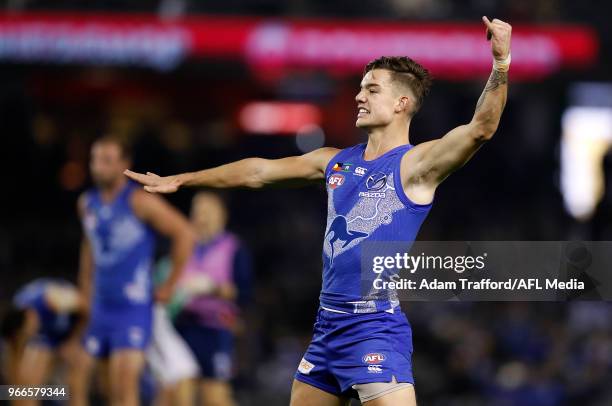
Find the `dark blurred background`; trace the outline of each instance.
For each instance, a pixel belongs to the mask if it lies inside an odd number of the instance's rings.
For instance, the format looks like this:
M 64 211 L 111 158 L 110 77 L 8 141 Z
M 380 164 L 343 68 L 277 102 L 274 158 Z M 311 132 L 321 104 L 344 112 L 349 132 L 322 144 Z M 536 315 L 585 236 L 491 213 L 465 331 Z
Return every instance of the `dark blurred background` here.
M 496 135 L 468 165 L 446 180 L 437 193 L 435 204 L 420 233 L 420 240 L 612 240 L 611 160 L 606 155 L 594 164 L 601 172 L 586 171 L 564 183 L 563 139 L 590 140 L 589 126 L 580 117 L 586 107 L 603 117 L 597 136 L 612 143 L 612 120 L 610 2 L 557 0 L 432 0 L 323 1 L 317 0 L 130 1 L 112 0 L 7 0 L 0 21 L 0 299 L 5 305 L 17 287 L 34 278 L 49 275 L 76 280 L 80 227 L 75 210 L 77 196 L 90 185 L 87 169 L 90 143 L 97 137 L 110 132 L 130 140 L 134 146 L 134 170 L 169 174 L 206 168 L 249 156 L 273 158 L 299 154 L 321 145 L 343 147 L 365 141 L 365 135 L 354 127 L 355 103 L 361 69 L 302 63 L 271 67 L 248 60 L 248 50 L 231 50 L 225 31 L 217 38 L 202 38 L 213 43 L 210 53 L 181 57 L 172 66 L 154 67 L 140 61 L 138 55 L 115 62 L 93 56 L 71 59 L 57 51 L 15 50 L 15 26 L 40 21 L 104 19 L 111 21 L 134 15 L 160 27 L 230 22 L 238 27 L 267 23 L 359 28 L 368 24 L 431 28 L 441 36 L 459 30 L 481 33 L 486 48 L 480 16 L 497 17 L 514 25 L 513 37 L 577 29 L 595 51 L 588 61 L 578 52 L 544 71 L 518 68 L 516 81 L 511 70 L 508 104 Z M 566 303 L 418 303 L 404 306 L 414 330 L 414 367 L 420 405 L 611 405 L 612 393 L 612 304 L 603 302 Z M 256 274 L 255 299 L 248 316 L 249 329 L 242 343 L 236 387 L 241 405 L 287 404 L 292 375 L 310 338 L 320 286 L 322 236 L 325 224 L 325 189 L 312 187 L 303 189 L 229 192 L 230 228 L 242 238 L 254 254 Z M 444 64 L 430 66 L 437 80 L 420 113 L 412 121 L 410 140 L 414 145 L 441 136 L 454 127 L 469 121 L 487 77 L 488 65 L 471 73 L 448 71 Z M 192 191 L 181 191 L 167 199 L 187 213 Z M 587 188 L 570 189 L 604 173 L 602 194 Z M 290 111 L 296 111 L 295 123 L 279 122 Z M 563 37 L 558 47 L 573 46 Z M 520 58 L 513 54 L 513 64 L 520 66 Z M 272 107 L 272 117 L 261 111 Z M 167 248 L 162 240 L 159 255 Z

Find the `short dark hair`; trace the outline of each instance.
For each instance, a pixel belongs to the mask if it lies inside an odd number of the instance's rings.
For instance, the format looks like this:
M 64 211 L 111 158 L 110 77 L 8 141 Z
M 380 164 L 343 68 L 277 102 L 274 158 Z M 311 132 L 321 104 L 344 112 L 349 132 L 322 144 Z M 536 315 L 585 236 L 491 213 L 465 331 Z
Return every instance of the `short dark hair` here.
M 24 309 L 21 309 L 14 306 L 10 306 L 5 313 L 0 324 L 0 335 L 3 339 L 10 340 L 14 339 L 23 326 L 25 322 L 26 314 Z
M 97 144 L 114 144 L 118 146 L 120 150 L 122 158 L 129 160 L 132 158 L 132 151 L 130 143 L 124 139 L 117 136 L 113 134 L 108 134 L 98 138 L 94 141 L 94 145 Z
M 416 99 L 414 109 L 411 113 L 412 117 L 420 108 L 423 102 L 424 97 L 428 94 L 432 82 L 432 78 L 428 70 L 415 61 L 408 57 L 402 56 L 383 56 L 369 62 L 364 69 L 364 75 L 368 72 L 375 69 L 384 69 L 392 72 L 392 80 L 393 80 L 409 88 L 413 92 Z

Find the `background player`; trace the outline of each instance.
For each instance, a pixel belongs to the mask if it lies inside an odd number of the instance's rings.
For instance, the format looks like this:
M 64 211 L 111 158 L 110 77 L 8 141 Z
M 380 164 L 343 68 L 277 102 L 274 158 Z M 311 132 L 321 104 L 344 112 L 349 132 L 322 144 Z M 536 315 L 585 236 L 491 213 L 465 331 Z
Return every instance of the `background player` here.
M 220 196 L 211 192 L 200 192 L 193 197 L 191 212 L 191 222 L 197 234 L 197 243 L 177 286 L 176 305 L 180 307 L 172 312 L 176 314 L 175 326 L 192 350 L 200 366 L 199 394 L 203 405 L 229 406 L 234 404 L 232 389 L 229 381 L 233 375 L 235 336 L 243 330 L 241 311 L 249 302 L 251 294 L 251 283 L 252 265 L 250 255 L 237 237 L 225 230 L 228 218 L 227 210 Z
M 170 238 L 172 243 L 173 268 L 168 280 L 155 291 L 155 299 L 165 301 L 170 297 L 180 272 L 192 250 L 193 234 L 187 220 L 160 197 L 143 192 L 121 175 L 130 165 L 130 155 L 127 147 L 118 139 L 108 136 L 96 141 L 92 146 L 90 168 L 95 187 L 81 196 L 77 204 L 85 234 L 82 240 L 81 253 L 80 285 L 84 296 L 90 304 L 90 322 L 84 338 L 85 351 L 97 358 L 108 358 L 108 372 L 111 403 L 125 405 L 139 405 L 138 387 L 139 378 L 144 362 L 143 351 L 149 342 L 151 332 L 153 296 L 152 292 L 151 267 L 153 263 L 155 231 Z M 92 357 L 85 357 L 83 364 L 84 370 L 92 367 Z
M 411 366 L 412 345 L 410 327 L 403 313 L 394 309 L 398 304 L 390 291 L 371 300 L 362 296 L 359 285 L 360 254 L 358 243 L 366 238 L 373 240 L 413 240 L 431 205 L 437 186 L 451 173 L 466 163 L 472 156 L 496 132 L 506 100 L 510 50 L 511 26 L 499 20 L 483 18 L 491 43 L 494 67 L 470 122 L 454 129 L 441 138 L 414 147 L 409 144 L 409 128 L 412 117 L 417 112 L 430 85 L 428 71 L 408 58 L 380 58 L 368 64 L 356 99 L 358 110 L 356 125 L 368 132 L 368 143 L 340 151 L 332 148 L 323 148 L 301 156 L 274 160 L 251 158 L 200 172 L 164 177 L 149 173 L 145 175 L 126 171 L 127 175 L 145 185 L 145 189 L 152 192 L 173 192 L 183 186 L 232 187 L 244 186 L 254 188 L 280 182 L 328 180 L 328 222 L 325 236 L 323 285 L 320 310 L 312 343 L 300 365 L 293 387 L 291 405 L 344 405 L 352 390 L 357 391 L 361 401 L 371 406 L 416 404 Z M 373 199 L 386 199 L 381 206 L 381 214 Z M 359 215 L 368 211 L 371 217 Z
M 38 386 L 48 383 L 54 362 L 58 357 L 68 368 L 67 385 L 76 392 L 82 384 L 78 363 L 79 335 L 81 322 L 83 317 L 84 303 L 75 286 L 65 280 L 48 278 L 41 278 L 24 285 L 15 295 L 12 306 L 4 316 L 0 329 L 6 345 L 4 372 L 10 384 Z M 36 400 L 25 400 L 19 404 L 39 404 Z

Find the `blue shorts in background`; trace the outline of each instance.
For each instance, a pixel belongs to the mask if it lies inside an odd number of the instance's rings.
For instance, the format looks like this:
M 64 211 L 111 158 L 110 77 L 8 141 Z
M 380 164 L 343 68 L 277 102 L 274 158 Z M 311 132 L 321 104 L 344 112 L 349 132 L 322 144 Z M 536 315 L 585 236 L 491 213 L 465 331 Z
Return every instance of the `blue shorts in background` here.
M 378 382 L 391 382 L 393 376 L 399 382 L 415 383 L 412 372 L 412 334 L 410 324 L 402 311 L 397 307 L 393 313 L 385 311 L 364 314 L 342 313 L 319 309 L 314 328 L 313 338 L 295 374 L 295 379 L 336 395 L 347 395 L 356 397 L 351 385 Z
M 52 319 L 48 318 L 42 323 L 40 328 L 36 335 L 30 339 L 29 344 L 43 347 L 51 349 L 55 349 L 59 347 L 72 335 L 73 331 L 77 324 L 80 316 L 76 314 L 65 314 L 53 315 Z
M 193 353 L 200 368 L 201 377 L 224 381 L 229 381 L 233 376 L 233 366 L 234 338 L 233 333 L 227 330 L 213 328 L 193 323 L 181 322 L 180 317 L 175 326 L 179 333 L 188 345 Z
M 83 344 L 86 351 L 95 357 L 100 358 L 105 358 L 109 356 L 117 350 L 130 349 L 145 350 L 150 342 L 152 331 L 152 306 L 135 306 L 132 308 L 126 308 L 121 310 L 105 311 L 98 311 L 92 315 L 89 325 L 83 339 Z

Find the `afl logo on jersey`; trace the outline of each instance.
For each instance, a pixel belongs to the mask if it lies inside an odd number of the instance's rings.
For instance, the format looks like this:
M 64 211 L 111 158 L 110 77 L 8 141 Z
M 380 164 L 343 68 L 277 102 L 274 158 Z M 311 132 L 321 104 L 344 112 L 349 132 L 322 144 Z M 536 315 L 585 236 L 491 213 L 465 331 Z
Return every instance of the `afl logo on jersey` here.
M 381 172 L 377 172 L 367 177 L 366 184 L 367 189 L 373 191 L 377 191 L 383 188 L 386 184 L 386 180 L 387 176 L 385 173 Z
M 334 174 L 329 177 L 328 182 L 328 183 L 332 189 L 334 189 L 342 185 L 343 184 L 345 179 L 343 175 L 339 174 Z
M 364 363 L 369 364 L 380 364 L 386 360 L 386 358 L 384 354 L 378 353 L 371 353 L 364 355 L 362 359 Z

